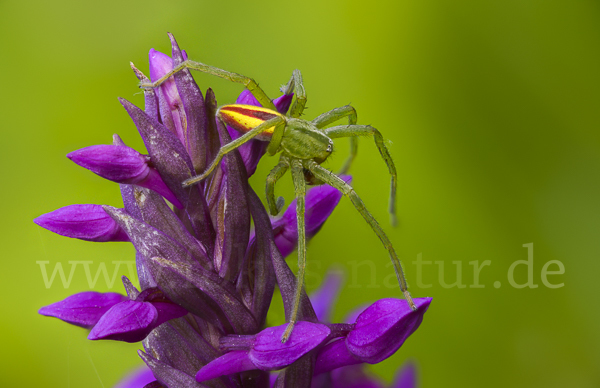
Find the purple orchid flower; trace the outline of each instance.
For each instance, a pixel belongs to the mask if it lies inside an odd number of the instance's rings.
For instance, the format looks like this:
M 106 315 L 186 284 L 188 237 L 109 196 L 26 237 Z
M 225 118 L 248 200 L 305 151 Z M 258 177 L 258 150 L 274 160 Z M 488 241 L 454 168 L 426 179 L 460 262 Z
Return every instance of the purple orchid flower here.
M 286 343 L 281 343 L 281 335 L 286 326 L 266 327 L 266 317 L 277 284 L 288 319 L 293 305 L 296 278 L 284 260 L 297 244 L 296 209 L 294 200 L 279 218 L 271 219 L 248 182 L 266 148 L 266 143 L 255 139 L 227 155 L 219 168 L 208 179 L 193 187 L 183 188 L 181 182 L 205 169 L 222 146 L 240 135 L 214 119 L 217 103 L 211 89 L 203 95 L 188 70 L 183 70 L 154 90 L 145 90 L 145 110 L 121 98 L 122 104 L 134 122 L 145 144 L 148 155 L 143 155 L 128 146 L 115 134 L 112 145 L 91 146 L 68 154 L 72 161 L 104 178 L 119 184 L 124 204 L 122 208 L 96 205 L 70 205 L 36 218 L 37 224 L 60 235 L 96 242 L 125 241 L 134 245 L 140 290 L 123 276 L 126 294 L 83 292 L 42 308 L 39 313 L 88 329 L 90 340 L 141 341 L 144 349 L 138 353 L 147 366 L 118 387 L 270 387 L 270 371 L 282 370 L 273 381 L 276 387 L 310 387 L 312 379 L 332 378 L 365 363 L 379 362 L 393 354 L 420 324 L 431 299 L 416 299 L 419 309 L 412 313 L 401 300 L 387 299 L 376 302 L 359 315 L 355 322 L 344 324 L 329 324 L 329 310 L 340 283 L 339 278 L 332 276 L 312 301 L 303 293 L 298 316 L 300 320 Z M 331 214 L 342 196 L 335 188 L 325 185 L 309 189 L 306 198 L 306 220 L 307 238 L 313 237 Z M 173 56 L 150 50 L 150 78 L 156 80 L 188 57 L 170 34 Z M 281 113 L 288 111 L 293 95 L 285 94 L 273 101 Z M 253 96 L 245 90 L 238 98 L 237 103 L 259 105 Z M 148 78 L 134 67 L 138 80 L 148 82 Z

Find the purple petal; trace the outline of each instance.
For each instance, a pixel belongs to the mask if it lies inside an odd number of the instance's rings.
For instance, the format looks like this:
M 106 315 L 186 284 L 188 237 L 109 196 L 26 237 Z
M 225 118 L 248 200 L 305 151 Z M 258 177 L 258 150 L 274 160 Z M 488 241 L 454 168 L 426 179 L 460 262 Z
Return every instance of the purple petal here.
M 180 115 L 183 108 L 185 120 L 182 126 L 183 134 L 183 142 L 192 160 L 196 173 L 202 173 L 206 167 L 207 161 L 207 155 L 206 142 L 207 136 L 206 131 L 208 124 L 208 118 L 205 113 L 204 104 L 204 99 L 200 90 L 193 78 L 189 69 L 185 69 L 173 75 L 182 104 L 178 109 Z M 180 49 L 173 35 L 169 34 L 172 46 L 173 67 L 184 61 L 183 53 Z
M 362 363 L 362 361 L 354 357 L 348 350 L 344 338 L 339 338 L 327 344 L 321 349 L 320 349 L 318 354 L 314 373 L 315 375 L 327 372 L 342 367 Z
M 225 375 L 256 369 L 256 367 L 249 358 L 249 351 L 232 351 L 210 362 L 200 369 L 196 375 L 196 381 L 201 382 L 219 377 Z
M 104 314 L 89 334 L 88 339 L 92 340 L 105 339 L 118 340 L 128 342 L 137 342 L 142 340 L 154 329 L 169 320 L 179 318 L 187 314 L 185 309 L 168 301 L 150 302 L 134 301 L 128 300 L 115 305 Z
M 182 117 L 185 117 L 183 105 L 174 77 L 170 77 L 157 88 L 155 92 L 158 97 L 160 114 L 163 124 L 173 133 L 178 137 L 182 144 L 184 143 L 184 135 Z M 167 55 L 158 51 L 151 49 L 149 53 L 150 71 L 150 78 L 152 83 L 173 69 L 173 60 Z
M 124 301 L 114 306 L 104 314 L 88 335 L 88 339 L 93 340 L 105 339 L 116 340 L 127 342 L 137 342 L 143 340 L 157 325 L 158 314 L 157 310 L 151 303 L 131 301 Z
M 418 311 L 412 311 L 406 300 L 388 298 L 379 300 L 365 310 L 357 319 L 355 329 L 349 333 L 346 339 L 346 344 L 350 352 L 363 362 L 376 363 L 383 361 L 397 351 L 408 337 L 419 327 L 432 299 L 428 298 L 418 298 L 414 299 Z
M 325 279 L 318 290 L 314 291 L 310 298 L 314 309 L 320 322 L 330 322 L 332 310 L 340 290 L 341 285 L 343 281 L 343 274 L 338 271 L 332 271 L 328 271 Z
M 288 366 L 319 345 L 327 338 L 330 333 L 329 328 L 325 325 L 303 321 L 299 321 L 295 326 L 288 341 L 282 344 L 281 339 L 288 324 L 275 327 L 267 328 L 256 335 L 255 343 L 249 354 L 250 359 L 259 369 L 266 370 L 275 370 Z
M 149 55 L 149 60 L 150 80 L 154 82 L 173 69 L 173 61 L 168 55 L 150 48 Z M 176 86 L 173 78 L 170 78 L 162 84 L 160 88 L 167 91 L 171 101 L 175 101 L 179 98 Z
M 405 363 L 401 369 L 397 373 L 392 384 L 391 383 L 390 388 L 417 388 L 417 378 L 416 367 L 414 363 L 410 361 Z
M 152 382 L 156 380 L 151 370 L 146 366 L 144 365 L 129 373 L 127 376 L 114 386 L 114 388 L 138 388 L 143 387 L 147 384 Z
M 33 221 L 37 224 L 42 227 L 60 235 L 90 241 L 100 242 L 117 241 L 129 241 L 129 239 L 124 231 L 112 219 L 103 209 L 101 205 L 87 204 L 81 205 L 70 205 L 40 216 Z
M 85 328 L 92 328 L 108 310 L 115 305 L 128 299 L 127 297 L 116 293 L 101 293 L 92 291 L 88 291 L 73 295 L 59 302 L 41 308 L 38 313 L 45 316 L 49 316 L 58 318 L 68 323 Z
M 126 146 L 110 145 L 98 145 L 87 147 L 70 153 L 66 156 L 75 163 L 85 168 L 106 179 L 119 183 L 133 184 L 141 181 L 145 179 L 149 173 L 149 168 L 147 164 L 149 158 L 141 154 L 135 150 Z
M 321 185 L 309 189 L 306 194 L 306 207 L 305 212 L 306 234 L 307 240 L 313 237 L 319 230 L 338 204 L 343 194 L 336 189 L 328 185 Z M 273 227 L 275 234 L 275 241 L 282 255 L 285 257 L 294 251 L 298 240 L 296 205 L 296 200 L 294 199 L 287 208 L 282 217 L 273 222 Z M 341 178 L 348 183 L 352 180 L 350 176 L 342 176 Z

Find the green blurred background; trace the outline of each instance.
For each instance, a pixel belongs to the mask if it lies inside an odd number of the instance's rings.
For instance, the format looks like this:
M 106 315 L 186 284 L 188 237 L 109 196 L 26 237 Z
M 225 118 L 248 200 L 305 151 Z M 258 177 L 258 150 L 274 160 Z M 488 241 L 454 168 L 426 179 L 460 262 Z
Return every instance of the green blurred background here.
M 306 118 L 312 118 L 329 109 L 351 103 L 358 109 L 360 123 L 377 126 L 392 143 L 391 150 L 399 171 L 399 228 L 387 224 L 388 172 L 369 139 L 361 140 L 360 154 L 352 170 L 356 190 L 385 227 L 404 262 L 413 295 L 435 298 L 420 328 L 396 355 L 371 369 L 388 382 L 405 359 L 417 361 L 422 387 L 484 386 L 489 387 L 599 387 L 600 346 L 598 280 L 600 265 L 600 4 L 596 1 L 507 0 L 495 1 L 239 1 L 28 1 L 0 0 L 2 152 L 2 263 L 0 281 L 3 310 L 0 322 L 0 387 L 109 387 L 140 362 L 136 354 L 137 345 L 87 341 L 85 331 L 37 314 L 37 308 L 90 288 L 80 267 L 67 290 L 58 279 L 46 290 L 37 261 L 48 261 L 50 271 L 58 261 L 91 260 L 94 273 L 99 263 L 133 259 L 133 249 L 126 244 L 96 244 L 59 237 L 32 224 L 33 217 L 73 203 L 121 204 L 118 187 L 71 163 L 64 154 L 92 144 L 109 143 L 114 132 L 142 152 L 144 148 L 117 95 L 143 105 L 129 61 L 147 72 L 147 52 L 151 47 L 168 52 L 167 30 L 174 33 L 191 58 L 253 77 L 273 96 L 295 68 L 302 69 L 309 98 Z M 385 250 L 348 201 L 344 200 L 309 248 L 308 289 L 314 289 L 328 267 L 335 263 L 347 272 L 348 279 L 334 317 L 339 320 L 357 305 L 401 293 L 390 281 L 391 270 Z M 527 243 L 533 243 L 533 276 L 537 289 L 510 287 L 506 276 L 511 263 L 527 259 Z M 415 261 L 420 253 L 423 261 L 444 262 L 445 283 L 454 283 L 459 261 L 465 288 L 444 288 L 438 279 L 440 264 L 423 266 L 422 280 L 432 288 L 418 288 Z M 213 87 L 221 104 L 232 102 L 241 87 L 201 74 L 195 76 L 202 89 Z M 541 269 L 549 260 L 561 260 L 566 273 L 547 277 L 552 284 L 565 284 L 554 290 L 541 284 Z M 251 182 L 259 192 L 275 158 L 264 158 Z M 491 261 L 480 274 L 481 288 L 474 288 L 472 261 Z M 341 140 L 329 168 L 337 168 L 346 156 L 347 140 Z M 526 282 L 526 266 L 517 266 L 516 282 Z M 279 192 L 291 199 L 291 182 L 286 178 Z M 107 291 L 107 284 L 100 278 L 94 290 Z M 117 280 L 112 291 L 123 292 Z

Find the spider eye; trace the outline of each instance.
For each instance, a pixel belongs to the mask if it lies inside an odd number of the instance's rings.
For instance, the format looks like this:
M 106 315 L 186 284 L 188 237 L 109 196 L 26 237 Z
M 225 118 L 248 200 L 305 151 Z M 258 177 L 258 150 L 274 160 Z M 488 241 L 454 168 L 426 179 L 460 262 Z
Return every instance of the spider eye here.
M 326 150 L 327 152 L 331 153 L 332 151 L 332 146 L 333 145 L 329 144 Z

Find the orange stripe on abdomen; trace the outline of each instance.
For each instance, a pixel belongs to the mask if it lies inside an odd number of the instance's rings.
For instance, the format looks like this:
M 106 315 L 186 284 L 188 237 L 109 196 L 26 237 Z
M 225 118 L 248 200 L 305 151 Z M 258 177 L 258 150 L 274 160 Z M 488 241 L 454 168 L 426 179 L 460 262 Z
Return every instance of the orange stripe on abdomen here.
M 225 123 L 241 133 L 246 133 L 264 122 L 268 120 L 283 115 L 269 109 L 247 105 L 235 104 L 237 105 L 227 105 L 220 108 L 219 113 Z M 272 127 L 263 132 L 260 136 L 265 135 L 269 136 L 273 134 L 274 128 Z

